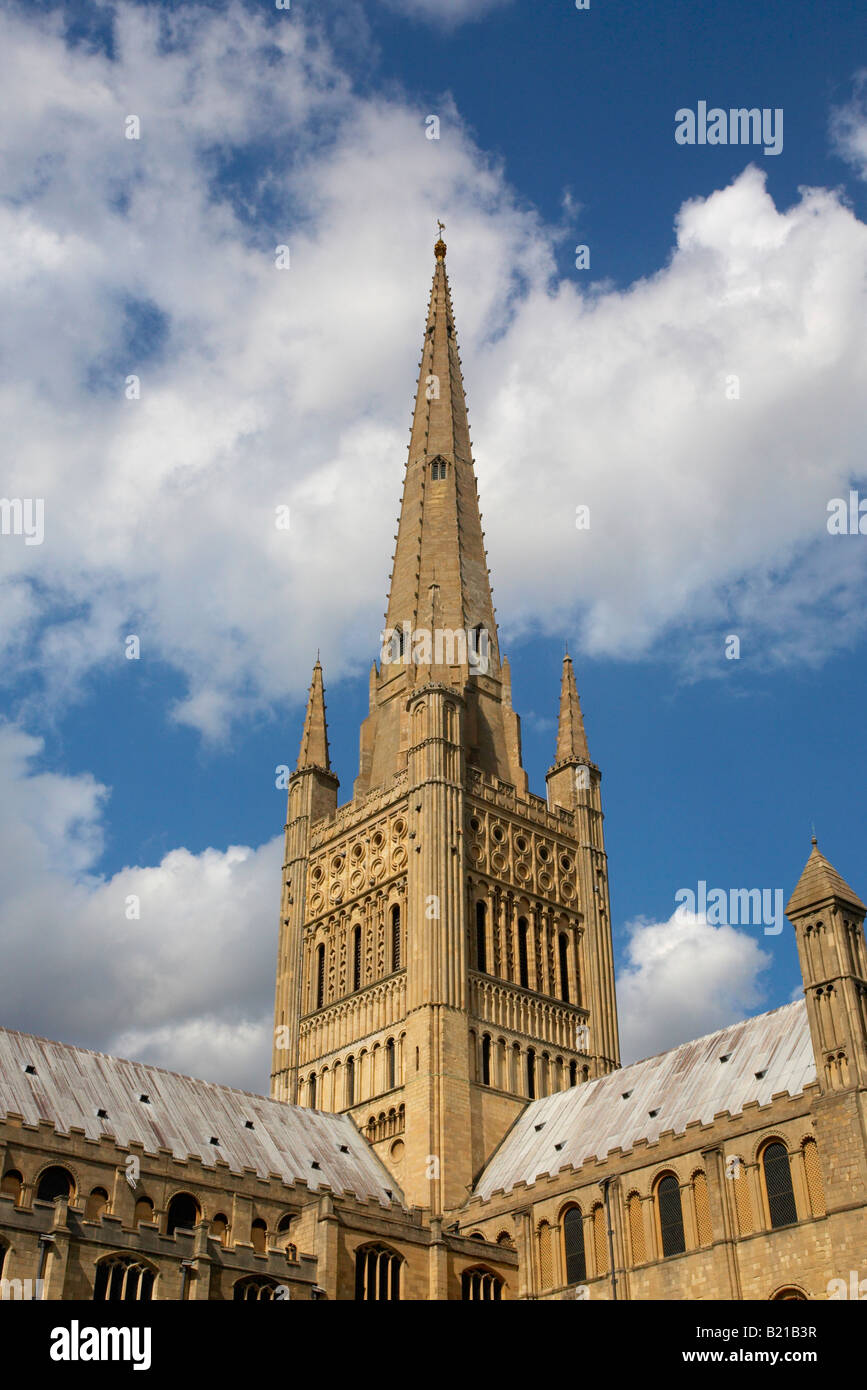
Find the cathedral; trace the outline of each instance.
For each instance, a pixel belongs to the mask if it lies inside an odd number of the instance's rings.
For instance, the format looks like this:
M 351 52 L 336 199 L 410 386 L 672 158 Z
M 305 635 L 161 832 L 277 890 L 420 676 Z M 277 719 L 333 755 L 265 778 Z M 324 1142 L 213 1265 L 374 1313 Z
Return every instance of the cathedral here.
M 507 659 L 499 647 L 443 240 L 438 240 L 383 633 L 372 671 L 353 796 L 341 806 L 330 762 L 322 666 L 314 665 L 297 766 L 289 781 L 281 894 L 270 1098 L 0 1028 L 0 1272 L 3 1298 L 119 1300 L 337 1300 L 396 1301 L 828 1299 L 858 1271 L 867 1239 L 867 968 L 863 902 L 814 844 L 786 908 L 803 976 L 804 998 L 624 1068 L 620 1059 L 600 769 L 590 755 L 572 661 L 563 660 L 556 745 L 544 798 L 529 791 Z

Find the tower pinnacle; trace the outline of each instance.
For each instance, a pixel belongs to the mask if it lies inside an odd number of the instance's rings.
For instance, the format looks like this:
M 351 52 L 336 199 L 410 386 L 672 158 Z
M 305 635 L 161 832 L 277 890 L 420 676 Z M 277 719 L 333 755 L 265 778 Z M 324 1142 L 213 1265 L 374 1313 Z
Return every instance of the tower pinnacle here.
M 313 671 L 296 770 L 312 767 L 330 771 L 322 666 L 317 652 L 317 659 Z
M 555 762 L 560 763 L 566 761 L 589 760 L 589 752 L 573 666 L 571 658 L 567 652 L 564 657 L 562 675 L 557 744 Z

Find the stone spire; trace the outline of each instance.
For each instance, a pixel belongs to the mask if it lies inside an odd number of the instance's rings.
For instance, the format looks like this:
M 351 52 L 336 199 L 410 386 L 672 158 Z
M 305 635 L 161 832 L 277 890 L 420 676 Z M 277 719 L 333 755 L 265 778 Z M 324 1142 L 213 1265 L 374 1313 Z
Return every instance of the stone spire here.
M 812 907 L 836 900 L 850 905 L 863 915 L 867 909 L 859 897 L 818 849 L 817 840 L 813 835 L 811 852 L 786 908 L 786 916 L 799 916 Z
M 298 760 L 296 771 L 314 767 L 330 771 L 322 666 L 318 656 L 313 671 Z
M 555 765 L 562 762 L 589 761 L 589 753 L 583 719 L 573 666 L 571 658 L 567 652 L 564 657 L 562 675 L 557 743 L 555 761 Z
M 435 269 L 426 322 L 386 620 L 385 632 L 441 629 L 467 632 L 481 627 L 486 630 L 491 674 L 499 671 L 494 613 L 471 449 L 467 410 L 450 293 L 445 265 L 446 245 L 440 238 L 435 247 Z M 465 664 L 446 660 L 445 665 Z

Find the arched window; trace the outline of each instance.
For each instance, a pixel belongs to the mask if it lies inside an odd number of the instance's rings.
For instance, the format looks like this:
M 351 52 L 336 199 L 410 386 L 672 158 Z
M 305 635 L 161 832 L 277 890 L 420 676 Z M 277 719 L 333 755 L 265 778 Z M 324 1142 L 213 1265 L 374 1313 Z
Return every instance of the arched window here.
M 296 1219 L 296 1213 L 289 1212 L 283 1215 L 278 1221 L 277 1228 L 277 1233 L 285 1233 L 290 1231 L 293 1223 Z
M 726 1164 L 726 1175 L 732 1182 L 735 1200 L 738 1230 L 739 1236 L 745 1236 L 753 1233 L 754 1229 L 748 1174 L 743 1160 L 737 1155 L 728 1157 Z
M 491 1085 L 491 1040 L 490 1035 L 484 1034 L 482 1040 L 482 1083 L 485 1085 Z
M 499 1232 L 496 1238 L 496 1243 L 501 1246 L 513 1248 L 514 1244 L 513 1239 L 509 1231 L 505 1230 Z
M 627 1199 L 627 1206 L 632 1262 L 634 1266 L 646 1262 L 646 1245 L 643 1214 L 641 1198 L 638 1192 L 632 1192 Z
M 154 1216 L 154 1206 L 153 1202 L 150 1198 L 143 1196 L 136 1201 L 134 1213 L 134 1226 L 137 1227 L 141 1222 L 149 1223 L 153 1222 Z
M 461 1276 L 462 1290 L 462 1301 L 502 1301 L 503 1281 L 491 1271 L 481 1266 L 477 1266 L 463 1271 Z
M 765 1147 L 762 1153 L 762 1167 L 771 1226 L 773 1229 L 796 1223 L 797 1217 L 788 1153 L 784 1145 L 779 1141 L 773 1141 Z
M 780 1289 L 773 1294 L 770 1301 L 808 1301 L 807 1296 L 801 1289 L 796 1286 L 787 1286 Z
M 346 1061 L 345 1070 L 345 1084 L 346 1106 L 353 1106 L 355 1102 L 355 1064 L 354 1057 L 350 1056 Z
M 68 1170 L 61 1166 L 50 1166 L 44 1170 L 40 1176 L 36 1194 L 37 1199 L 43 1201 L 52 1201 L 58 1197 L 64 1197 L 71 1200 L 74 1194 L 74 1180 Z
M 519 917 L 518 922 L 519 985 L 529 988 L 528 935 L 528 923 L 525 917 Z
M 233 1287 L 233 1301 L 274 1301 L 278 1296 L 279 1286 L 276 1281 L 265 1276 L 254 1275 L 244 1277 L 236 1281 Z
M 695 1217 L 696 1236 L 699 1246 L 710 1245 L 713 1239 L 707 1181 L 704 1171 L 698 1169 L 693 1175 L 692 1182 Z
M 540 1286 L 543 1291 L 549 1289 L 553 1286 L 553 1254 L 551 1238 L 552 1232 L 550 1224 L 546 1221 L 539 1223 L 538 1233 L 540 1282 Z
M 155 1272 L 149 1265 L 135 1258 L 117 1254 L 101 1259 L 96 1266 L 93 1301 L 151 1301 Z
M 685 1253 L 685 1242 L 680 1189 L 677 1178 L 670 1173 L 661 1178 L 656 1187 L 657 1211 L 662 1252 L 665 1257 Z
M 94 1187 L 87 1199 L 85 1205 L 85 1220 L 98 1221 L 108 1205 L 108 1194 L 106 1190 L 100 1187 Z
M 802 1147 L 806 1180 L 811 1212 L 814 1217 L 824 1216 L 826 1212 L 826 1205 L 818 1149 L 815 1139 L 808 1137 L 803 1140 Z
M 213 1216 L 210 1227 L 210 1234 L 212 1238 L 222 1245 L 226 1245 L 227 1241 L 229 1224 L 227 1216 L 221 1212 Z
M 23 1183 L 23 1176 L 18 1170 L 8 1169 L 0 1181 L 0 1195 L 12 1197 L 16 1205 L 20 1205 Z
M 320 944 L 317 948 L 316 953 L 316 1008 L 321 1009 L 324 1003 L 325 985 L 325 948 L 324 944 Z
M 315 1109 L 316 1105 L 316 1074 L 312 1072 L 308 1080 L 308 1101 L 309 1107 Z
M 608 1272 L 608 1247 L 605 1211 L 601 1202 L 594 1205 L 592 1214 L 593 1224 L 593 1234 L 594 1256 L 597 1276 Z
M 432 480 L 445 480 L 447 473 L 447 467 L 446 462 L 442 459 L 438 458 L 433 461 L 431 465 L 431 476 Z
M 392 971 L 401 970 L 401 931 L 400 906 L 394 905 L 391 911 L 391 937 Z
M 486 904 L 480 901 L 476 903 L 476 968 L 481 973 L 487 973 L 486 946 Z
M 560 996 L 562 1000 L 568 1002 L 570 997 L 569 992 L 568 949 L 569 944 L 568 937 L 565 933 L 560 933 L 558 937 L 560 982 Z
M 569 1062 L 569 1084 L 571 1088 L 577 1085 L 577 1063 L 574 1059 Z
M 200 1205 L 190 1193 L 176 1193 L 170 1201 L 168 1209 L 166 1230 L 168 1235 L 172 1234 L 178 1229 L 193 1230 L 198 1225 L 201 1215 Z
M 356 1282 L 355 1301 L 401 1301 L 401 1266 L 403 1261 L 399 1253 L 381 1245 L 367 1245 L 356 1251 Z
M 251 1228 L 251 1238 L 254 1250 L 258 1254 L 266 1255 L 267 1251 L 267 1226 L 265 1220 L 258 1218 L 253 1220 Z
M 386 1089 L 390 1090 L 395 1088 L 396 1082 L 395 1051 L 395 1044 L 394 1039 L 389 1038 L 385 1046 L 386 1068 Z
M 353 931 L 352 962 L 353 980 L 352 991 L 358 991 L 361 987 L 361 977 L 362 963 L 361 928 L 358 924 Z
M 527 1094 L 530 1099 L 534 1099 L 536 1095 L 536 1056 L 534 1048 L 529 1048 L 527 1052 Z

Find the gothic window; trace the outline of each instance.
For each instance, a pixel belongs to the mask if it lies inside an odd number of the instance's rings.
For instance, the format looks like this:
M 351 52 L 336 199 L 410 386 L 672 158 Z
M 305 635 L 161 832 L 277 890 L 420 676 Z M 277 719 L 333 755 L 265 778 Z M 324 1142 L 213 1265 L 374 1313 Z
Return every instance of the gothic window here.
M 479 1266 L 470 1269 L 464 1270 L 461 1277 L 462 1289 L 462 1301 L 502 1301 L 503 1281 L 491 1271 L 483 1267 Z
M 552 1235 L 550 1224 L 546 1221 L 541 1221 L 538 1230 L 540 1285 L 543 1291 L 552 1288 L 554 1283 L 553 1272 L 553 1255 L 551 1239 Z
M 486 952 L 486 904 L 480 901 L 476 903 L 476 968 L 481 973 L 486 973 L 487 969 Z
M 325 983 L 325 948 L 324 944 L 320 944 L 317 948 L 316 953 L 316 1008 L 321 1009 L 324 1003 Z
M 401 967 L 401 932 L 400 907 L 396 905 L 391 909 L 392 963 L 392 970 L 397 972 Z
M 485 1085 L 491 1085 L 491 1040 L 490 1035 L 484 1034 L 482 1040 L 482 1083 Z
M 400 1287 L 402 1258 L 399 1253 L 381 1245 L 367 1245 L 356 1251 L 356 1278 L 355 1301 L 399 1301 L 401 1296 Z
M 95 1187 L 86 1200 L 85 1209 L 85 1219 L 97 1222 L 108 1205 L 108 1194 L 106 1190 L 100 1187 Z
M 212 1219 L 210 1229 L 210 1236 L 223 1246 L 227 1243 L 228 1229 L 228 1219 L 226 1215 L 222 1213 L 217 1213 Z
M 442 459 L 435 459 L 431 465 L 431 476 L 432 480 L 445 480 L 447 473 L 447 467 L 446 462 Z
M 22 1174 L 17 1170 L 9 1168 L 0 1181 L 0 1194 L 12 1197 L 16 1205 L 20 1205 L 23 1182 Z
M 568 948 L 568 936 L 564 933 L 560 933 L 558 937 L 560 981 L 560 996 L 563 1001 L 569 1002 Z
M 601 1202 L 594 1205 L 593 1212 L 593 1235 L 594 1257 L 597 1274 L 604 1274 L 608 1272 L 608 1247 L 605 1211 Z
M 630 1235 L 631 1253 L 633 1265 L 637 1265 L 645 1262 L 647 1257 L 643 1214 L 641 1198 L 638 1192 L 632 1192 L 629 1196 L 627 1202 L 628 1222 Z
M 525 988 L 529 988 L 528 940 L 528 923 L 525 917 L 520 917 L 518 921 L 519 984 Z
M 677 1178 L 671 1174 L 666 1174 L 657 1184 L 656 1195 L 659 1230 L 663 1256 L 667 1257 L 684 1253 L 685 1243 L 680 1187 Z
M 43 1171 L 40 1177 L 36 1194 L 37 1199 L 43 1201 L 52 1201 L 56 1198 L 61 1196 L 71 1200 L 75 1189 L 74 1180 L 68 1170 L 60 1166 L 50 1166 Z
M 386 1066 L 386 1090 L 394 1089 L 396 1082 L 395 1049 L 394 1039 L 387 1039 L 385 1048 Z
M 698 1169 L 693 1175 L 692 1181 L 697 1241 L 700 1246 L 710 1245 L 713 1239 L 712 1232 L 707 1181 L 704 1171 Z
M 316 1105 L 316 1077 L 315 1073 L 312 1073 L 309 1078 L 308 1085 L 308 1101 L 309 1107 L 315 1109 Z
M 754 1230 L 748 1176 L 745 1164 L 739 1156 L 730 1156 L 726 1163 L 726 1176 L 732 1181 L 735 1200 L 738 1230 L 740 1236 L 752 1234 Z
M 121 1255 L 112 1255 L 97 1262 L 93 1296 L 93 1301 L 151 1301 L 155 1273 L 150 1266 L 134 1258 Z
M 352 961 L 353 959 L 352 972 L 352 987 L 353 991 L 358 991 L 361 986 L 362 964 L 362 944 L 361 927 L 357 925 L 353 930 Z
M 265 1220 L 258 1218 L 252 1221 L 251 1232 L 251 1238 L 254 1250 L 258 1254 L 265 1255 L 267 1252 L 267 1226 Z
M 345 1088 L 346 1092 L 346 1106 L 353 1106 L 355 1102 L 355 1066 L 354 1057 L 350 1056 L 346 1062 Z
M 569 1062 L 569 1084 L 571 1088 L 577 1085 L 577 1063 L 574 1059 Z
M 536 1095 L 536 1055 L 533 1048 L 529 1048 L 527 1052 L 527 1057 L 526 1061 L 527 1069 L 527 1094 L 530 1099 L 534 1099 Z
M 766 1146 L 762 1154 L 762 1167 L 771 1225 L 773 1229 L 796 1223 L 797 1217 L 788 1153 L 784 1145 L 777 1140 Z
M 808 1136 L 802 1143 L 806 1179 L 811 1212 L 814 1217 L 825 1216 L 826 1208 L 820 1164 L 816 1140 Z
M 192 1230 L 198 1225 L 201 1215 L 200 1205 L 190 1193 L 178 1193 L 171 1199 L 168 1209 L 166 1232 L 170 1236 L 179 1228 L 187 1230 Z
M 254 1275 L 241 1278 L 235 1282 L 233 1290 L 233 1301 L 274 1301 L 277 1297 L 277 1291 L 280 1286 L 273 1280 L 265 1276 Z
M 564 1256 L 564 1260 L 567 1284 L 582 1283 L 586 1277 L 586 1262 L 582 1213 L 579 1207 L 573 1206 L 567 1209 L 562 1219 Z

